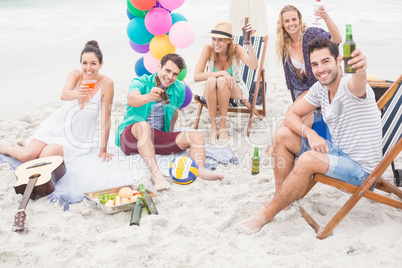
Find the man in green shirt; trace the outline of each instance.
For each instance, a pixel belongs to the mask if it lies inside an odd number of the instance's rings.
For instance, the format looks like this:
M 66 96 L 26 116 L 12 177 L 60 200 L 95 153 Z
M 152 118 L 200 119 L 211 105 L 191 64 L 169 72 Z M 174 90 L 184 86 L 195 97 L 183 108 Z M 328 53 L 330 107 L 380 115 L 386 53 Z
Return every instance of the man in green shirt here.
M 149 76 L 145 75 L 133 79 L 130 85 L 128 96 L 128 100 L 125 117 L 119 126 L 116 137 L 116 143 L 126 155 L 135 154 L 140 154 L 144 160 L 151 173 L 155 188 L 158 191 L 170 189 L 170 184 L 163 176 L 157 165 L 155 154 L 162 154 L 166 155 L 183 151 L 189 148 L 189 156 L 194 159 L 199 168 L 198 176 L 203 179 L 208 180 L 219 180 L 223 179 L 223 175 L 213 173 L 205 168 L 205 144 L 203 134 L 194 131 L 178 132 L 172 132 L 175 120 L 172 120 L 177 109 L 183 104 L 185 96 L 185 86 L 182 82 L 177 80 L 180 71 L 186 67 L 184 61 L 178 54 L 167 54 L 161 60 L 160 67 L 158 73 Z M 166 90 L 170 102 L 163 105 L 161 95 Z M 161 83 L 160 87 L 156 87 L 157 82 Z

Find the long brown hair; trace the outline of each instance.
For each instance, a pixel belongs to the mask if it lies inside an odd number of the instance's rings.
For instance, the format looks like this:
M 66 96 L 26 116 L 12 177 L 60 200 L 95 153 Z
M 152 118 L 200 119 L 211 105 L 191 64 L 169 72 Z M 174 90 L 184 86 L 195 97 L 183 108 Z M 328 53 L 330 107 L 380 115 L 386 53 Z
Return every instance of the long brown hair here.
M 304 22 L 303 24 L 302 15 L 299 10 L 295 7 L 291 5 L 285 5 L 280 12 L 277 23 L 277 31 L 276 50 L 278 61 L 282 62 L 284 57 L 286 62 L 289 58 L 290 54 L 290 48 L 291 38 L 289 34 L 285 31 L 283 24 L 283 14 L 288 11 L 296 11 L 299 19 L 300 33 L 301 37 L 307 30 L 307 26 Z
M 233 43 L 233 39 L 231 39 L 231 41 L 227 46 L 226 54 L 227 58 L 227 62 L 231 65 L 232 65 L 232 61 L 234 54 L 235 56 L 236 48 L 237 44 L 235 44 Z M 211 53 L 213 57 L 214 61 L 215 63 L 217 59 L 217 55 L 213 47 L 211 45 Z

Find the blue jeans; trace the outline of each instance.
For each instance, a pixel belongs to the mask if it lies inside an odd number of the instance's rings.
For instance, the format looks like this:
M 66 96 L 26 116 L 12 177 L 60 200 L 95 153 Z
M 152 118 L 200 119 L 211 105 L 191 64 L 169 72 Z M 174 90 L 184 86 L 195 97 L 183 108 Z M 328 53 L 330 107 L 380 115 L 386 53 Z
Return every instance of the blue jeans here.
M 358 186 L 367 178 L 369 174 L 359 165 L 354 161 L 347 156 L 343 151 L 334 145 L 330 141 L 326 140 L 330 152 L 325 154 L 329 157 L 329 167 L 327 171 L 324 175 L 340 180 L 353 185 Z M 299 151 L 296 155 L 297 157 L 307 151 L 311 151 L 307 138 L 301 136 L 301 147 Z

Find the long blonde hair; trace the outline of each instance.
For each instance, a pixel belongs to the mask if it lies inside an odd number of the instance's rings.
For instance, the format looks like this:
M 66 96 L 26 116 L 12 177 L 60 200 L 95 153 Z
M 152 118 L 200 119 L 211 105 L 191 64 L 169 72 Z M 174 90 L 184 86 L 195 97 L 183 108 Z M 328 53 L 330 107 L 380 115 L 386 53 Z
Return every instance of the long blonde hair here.
M 298 15 L 300 28 L 300 34 L 301 36 L 305 33 L 307 29 L 307 25 L 303 23 L 302 18 L 302 16 L 299 10 L 295 7 L 291 5 L 285 5 L 280 12 L 277 23 L 277 31 L 276 50 L 278 61 L 282 62 L 284 57 L 286 62 L 289 59 L 290 55 L 290 48 L 291 38 L 289 34 L 285 31 L 283 24 L 283 14 L 288 11 L 296 11 Z
M 231 41 L 227 46 L 226 54 L 227 58 L 227 62 L 231 65 L 232 65 L 232 60 L 236 52 L 236 46 L 238 45 L 233 43 L 233 39 L 231 39 Z M 213 57 L 215 63 L 217 60 L 217 55 L 212 45 L 211 48 L 211 53 Z

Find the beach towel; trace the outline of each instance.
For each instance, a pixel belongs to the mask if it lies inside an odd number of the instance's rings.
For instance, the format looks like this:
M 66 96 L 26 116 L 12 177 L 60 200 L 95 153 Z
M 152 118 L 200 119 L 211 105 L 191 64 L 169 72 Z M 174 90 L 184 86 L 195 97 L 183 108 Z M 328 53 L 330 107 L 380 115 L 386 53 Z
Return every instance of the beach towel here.
M 83 200 L 85 193 L 98 190 L 110 188 L 136 183 L 142 183 L 148 188 L 152 188 L 150 179 L 151 175 L 142 158 L 140 155 L 133 155 L 127 156 L 117 147 L 108 149 L 109 152 L 115 155 L 112 161 L 107 162 L 103 162 L 96 156 L 100 149 L 97 147 L 93 147 L 88 154 L 82 155 L 69 162 L 66 163 L 67 173 L 56 183 L 54 192 L 47 196 L 50 201 L 58 204 L 63 207 L 65 211 L 69 209 L 69 205 L 77 203 Z M 206 160 L 205 167 L 210 170 L 216 168 L 218 164 L 238 164 L 238 160 L 230 148 L 219 148 L 206 145 Z M 169 176 L 169 164 L 175 157 L 184 155 L 188 156 L 188 150 L 177 154 L 167 155 L 156 155 L 157 162 L 160 169 L 164 176 Z M 11 157 L 0 154 L 0 163 L 8 163 L 13 170 L 19 166 L 21 162 Z

